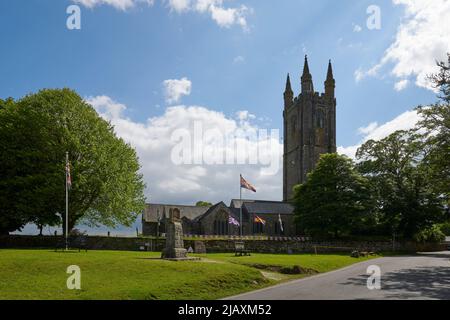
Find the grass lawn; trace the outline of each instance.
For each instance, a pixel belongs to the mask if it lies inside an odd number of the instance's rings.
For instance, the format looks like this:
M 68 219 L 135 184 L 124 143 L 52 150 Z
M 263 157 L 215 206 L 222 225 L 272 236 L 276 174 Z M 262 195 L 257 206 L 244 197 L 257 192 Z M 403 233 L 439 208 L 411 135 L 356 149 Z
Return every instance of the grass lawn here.
M 203 256 L 212 259 L 250 266 L 260 265 L 261 266 L 277 266 L 284 267 L 301 266 L 302 268 L 315 270 L 319 273 L 326 272 L 344 267 L 352 264 L 370 259 L 371 258 L 363 257 L 357 259 L 349 256 L 349 254 L 321 254 L 317 255 L 311 254 L 297 254 L 293 255 L 281 254 L 252 254 L 251 256 L 241 257 L 237 257 L 233 254 L 210 254 Z
M 204 299 L 216 299 L 268 286 L 284 280 L 301 277 L 306 275 L 283 275 L 273 276 L 276 272 L 267 273 L 261 270 L 261 265 L 278 266 L 298 266 L 324 272 L 339 268 L 368 259 L 364 258 L 355 259 L 344 255 L 289 255 L 255 254 L 250 257 L 236 257 L 232 254 L 213 254 L 203 255 L 201 261 L 177 262 L 159 260 L 160 253 L 111 251 L 65 252 L 54 252 L 50 250 L 0 250 L 0 299 Z M 81 270 L 81 290 L 67 290 L 66 281 L 69 276 L 66 272 L 68 265 L 78 265 Z M 258 265 L 258 269 L 253 266 Z

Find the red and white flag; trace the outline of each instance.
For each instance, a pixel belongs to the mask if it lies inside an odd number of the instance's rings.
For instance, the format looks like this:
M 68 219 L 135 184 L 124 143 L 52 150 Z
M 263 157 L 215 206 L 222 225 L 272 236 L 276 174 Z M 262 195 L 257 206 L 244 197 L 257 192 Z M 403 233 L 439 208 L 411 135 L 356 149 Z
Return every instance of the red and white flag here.
M 256 189 L 241 176 L 243 175 L 240 175 L 240 187 L 243 188 L 247 189 L 251 191 L 256 192 Z
M 68 189 L 70 190 L 72 185 L 71 175 L 70 168 L 70 163 L 67 159 L 66 166 L 66 181 Z

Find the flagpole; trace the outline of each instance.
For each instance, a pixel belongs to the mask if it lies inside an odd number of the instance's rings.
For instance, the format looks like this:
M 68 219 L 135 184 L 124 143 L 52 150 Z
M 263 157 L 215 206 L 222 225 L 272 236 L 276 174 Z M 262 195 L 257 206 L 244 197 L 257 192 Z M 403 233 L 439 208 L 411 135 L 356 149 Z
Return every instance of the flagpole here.
M 242 217 L 242 192 L 241 177 L 242 177 L 240 174 L 240 235 L 242 239 L 243 234 Z
M 68 249 L 68 170 L 69 156 L 67 151 L 66 153 L 66 171 L 65 169 L 66 175 L 66 198 L 66 210 L 65 229 L 66 229 L 65 236 L 65 240 L 66 252 Z

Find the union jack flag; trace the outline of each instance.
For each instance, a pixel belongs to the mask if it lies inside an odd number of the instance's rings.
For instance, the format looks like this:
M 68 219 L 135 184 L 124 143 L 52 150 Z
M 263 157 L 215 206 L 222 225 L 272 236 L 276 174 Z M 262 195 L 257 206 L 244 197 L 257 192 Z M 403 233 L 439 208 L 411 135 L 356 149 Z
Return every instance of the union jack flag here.
M 229 224 L 235 225 L 236 226 L 240 226 L 240 224 L 234 217 L 230 216 L 229 217 Z
M 240 175 L 240 187 L 243 188 L 247 189 L 251 191 L 256 192 L 256 189 L 241 176 L 243 175 Z

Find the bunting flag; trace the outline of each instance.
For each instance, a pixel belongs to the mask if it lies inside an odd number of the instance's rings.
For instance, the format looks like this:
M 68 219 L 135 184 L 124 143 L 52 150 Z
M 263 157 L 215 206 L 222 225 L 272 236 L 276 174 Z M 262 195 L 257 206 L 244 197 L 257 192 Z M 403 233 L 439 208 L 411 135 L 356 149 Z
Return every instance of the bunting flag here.
M 258 216 L 256 215 L 254 219 L 255 224 L 256 223 L 260 223 L 264 225 L 266 224 L 266 221 Z
M 247 189 L 251 191 L 256 192 L 256 189 L 241 176 L 243 175 L 240 175 L 240 187 L 243 188 Z
M 284 232 L 283 222 L 282 221 L 280 213 L 278 216 L 280 228 L 281 232 Z
M 69 190 L 71 189 L 72 185 L 71 175 L 70 168 L 70 163 L 67 159 L 66 166 L 66 176 L 67 186 Z
M 240 224 L 234 217 L 230 216 L 229 217 L 229 224 L 235 225 L 236 226 L 240 226 Z

